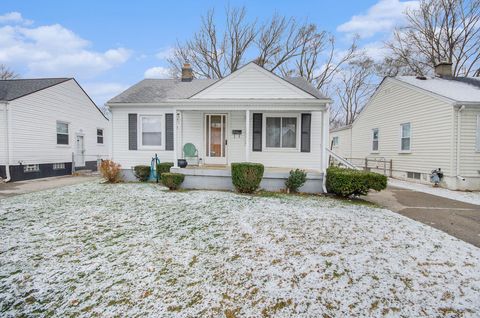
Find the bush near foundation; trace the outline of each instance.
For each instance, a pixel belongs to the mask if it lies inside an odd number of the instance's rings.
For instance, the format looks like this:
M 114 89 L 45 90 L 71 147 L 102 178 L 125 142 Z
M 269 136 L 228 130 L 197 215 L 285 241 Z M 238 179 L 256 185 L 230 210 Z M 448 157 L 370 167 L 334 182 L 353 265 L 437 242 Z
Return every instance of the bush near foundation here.
M 171 190 L 177 190 L 183 182 L 185 177 L 183 174 L 179 173 L 162 173 L 161 176 L 161 180 L 162 184 L 169 188 Z
M 144 165 L 138 165 L 134 167 L 134 174 L 135 176 L 139 181 L 144 182 L 148 180 L 150 175 L 150 170 L 151 170 L 150 166 Z
M 121 165 L 111 160 L 102 160 L 100 164 L 99 170 L 101 175 L 107 182 L 112 183 L 117 183 L 122 181 L 120 174 L 121 169 Z
M 298 192 L 298 189 L 304 185 L 306 181 L 306 175 L 307 177 L 306 171 L 298 169 L 294 169 L 296 170 L 291 170 L 288 178 L 285 183 L 286 186 L 289 191 L 289 192 L 294 193 Z
M 327 192 L 346 197 L 362 195 L 366 195 L 370 189 L 378 191 L 386 189 L 387 185 L 387 177 L 377 173 L 358 170 L 333 167 L 327 168 L 326 184 Z
M 171 162 L 163 162 L 158 164 L 157 163 L 156 169 L 157 167 L 157 173 L 161 176 L 162 173 L 168 173 L 170 172 L 170 168 L 174 166 L 175 165 Z
M 253 163 L 246 162 L 242 163 L 232 163 L 231 166 L 232 182 L 236 190 L 241 193 L 253 193 L 258 189 L 264 173 L 264 165 L 257 163 Z

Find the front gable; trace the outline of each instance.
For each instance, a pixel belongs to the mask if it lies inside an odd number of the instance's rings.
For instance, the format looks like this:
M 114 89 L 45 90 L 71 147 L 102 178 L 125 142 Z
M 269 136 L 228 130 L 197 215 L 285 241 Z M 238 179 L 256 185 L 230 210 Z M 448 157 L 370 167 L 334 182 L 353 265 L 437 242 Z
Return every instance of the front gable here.
M 280 77 L 252 62 L 233 73 L 192 96 L 190 99 L 315 99 L 315 97 L 293 85 Z

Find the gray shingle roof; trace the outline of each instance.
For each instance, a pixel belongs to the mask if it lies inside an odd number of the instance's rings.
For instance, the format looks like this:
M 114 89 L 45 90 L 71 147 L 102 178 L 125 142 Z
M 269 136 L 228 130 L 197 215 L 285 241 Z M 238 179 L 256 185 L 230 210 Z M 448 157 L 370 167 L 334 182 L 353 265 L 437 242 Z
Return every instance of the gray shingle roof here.
M 195 79 L 190 82 L 183 82 L 177 79 L 144 79 L 126 90 L 120 94 L 108 101 L 108 103 L 155 103 L 162 102 L 168 99 L 187 99 L 216 82 L 219 80 L 217 79 Z M 287 77 L 285 80 L 300 89 L 310 94 L 319 99 L 329 99 L 323 95 L 307 81 L 301 77 Z
M 0 101 L 10 101 L 18 98 L 55 85 L 71 79 L 69 78 L 44 78 L 40 79 L 20 79 L 4 80 L 0 80 Z
M 167 99 L 186 99 L 217 81 L 212 79 L 195 79 L 190 82 L 183 82 L 177 79 L 144 79 L 126 90 L 120 94 L 108 101 L 108 103 L 153 103 L 165 101 Z

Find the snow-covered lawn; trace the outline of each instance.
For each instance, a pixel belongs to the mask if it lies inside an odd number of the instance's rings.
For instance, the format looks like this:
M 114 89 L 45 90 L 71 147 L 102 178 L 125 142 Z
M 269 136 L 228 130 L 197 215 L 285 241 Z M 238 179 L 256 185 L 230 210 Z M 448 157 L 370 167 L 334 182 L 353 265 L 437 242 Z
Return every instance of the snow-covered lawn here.
M 431 185 L 422 184 L 389 178 L 388 183 L 389 185 L 397 187 L 426 193 L 455 200 L 473 204 L 480 205 L 480 192 L 455 191 L 443 188 L 434 187 Z
M 480 249 L 427 226 L 386 210 L 320 197 L 301 197 L 280 195 L 271 197 L 247 196 L 224 192 L 193 191 L 189 192 L 168 192 L 153 184 L 127 184 L 107 185 L 88 183 L 0 200 L 0 310 L 2 317 L 34 316 L 79 317 L 321 317 L 383 316 L 414 317 L 480 316 Z

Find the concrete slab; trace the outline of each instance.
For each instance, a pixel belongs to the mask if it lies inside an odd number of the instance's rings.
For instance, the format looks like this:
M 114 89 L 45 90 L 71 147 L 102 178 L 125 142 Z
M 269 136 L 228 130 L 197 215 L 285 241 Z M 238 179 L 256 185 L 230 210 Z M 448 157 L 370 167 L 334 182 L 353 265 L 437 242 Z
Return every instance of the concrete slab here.
M 412 190 L 393 187 L 388 187 L 387 190 L 380 192 L 371 192 L 365 199 L 369 201 L 385 207 L 393 211 L 443 231 L 451 235 L 476 246 L 480 248 L 480 205 L 471 204 Z
M 60 187 L 81 183 L 95 180 L 99 180 L 99 176 L 87 176 L 89 175 L 72 176 L 63 176 L 47 178 L 29 180 L 7 183 L 0 183 L 0 199 L 17 195 Z

